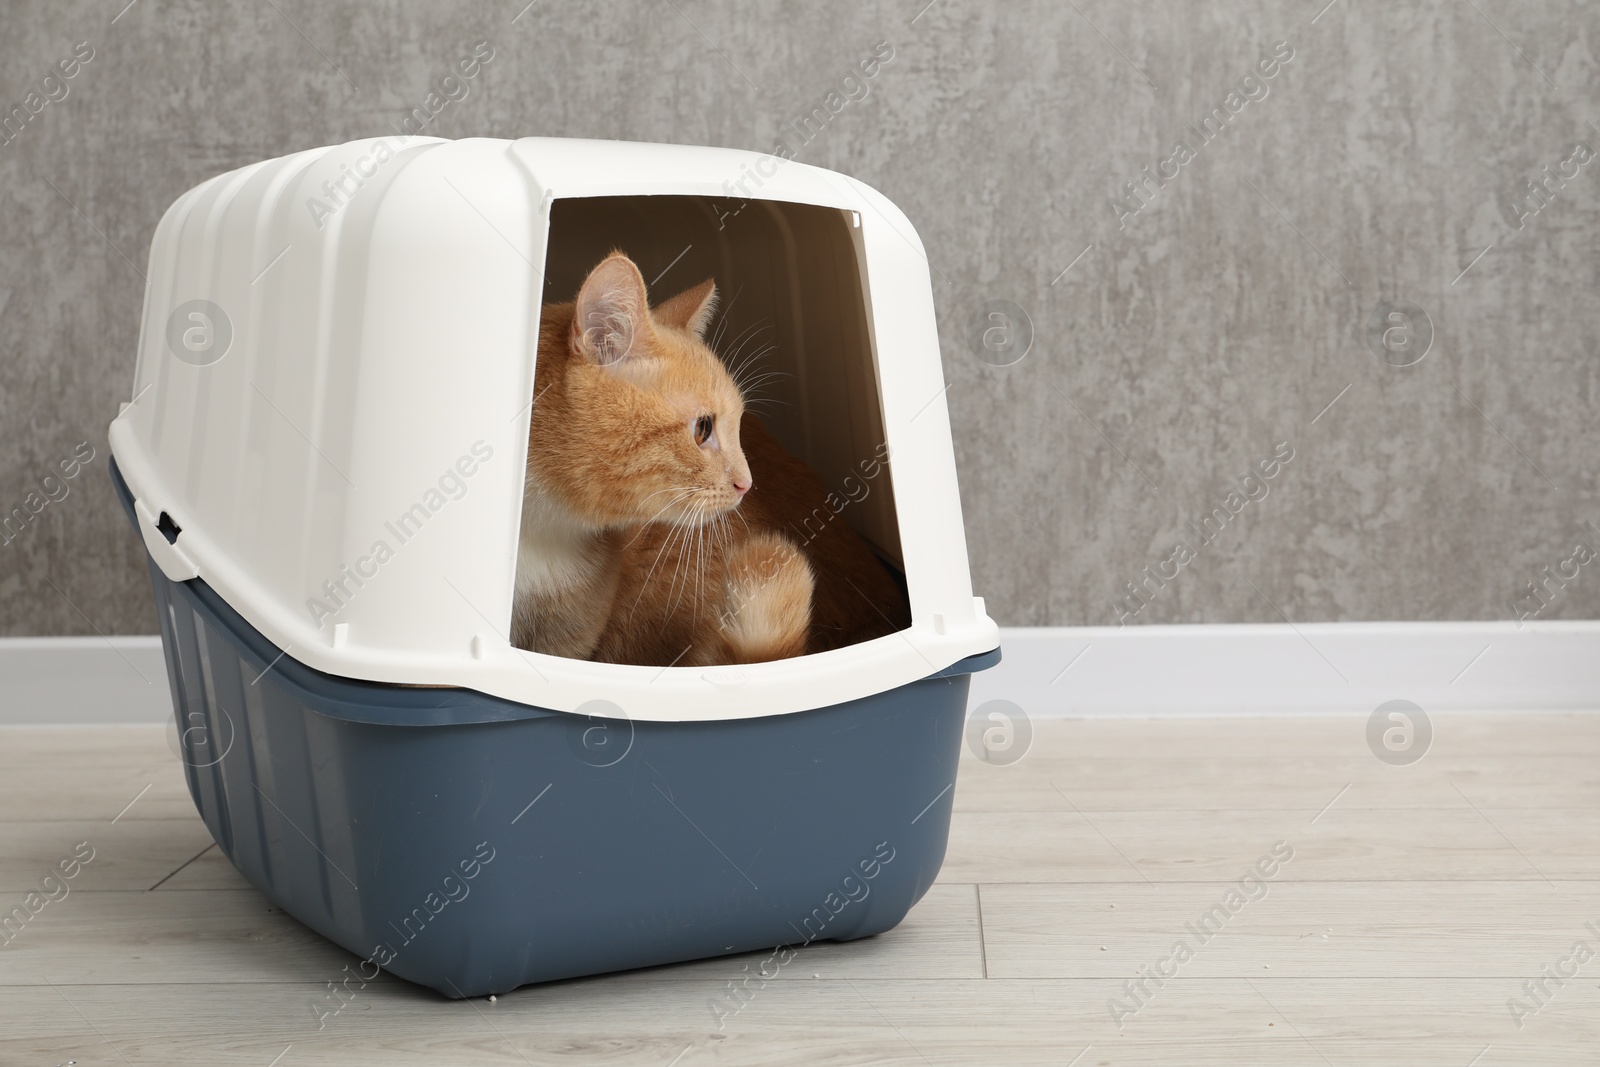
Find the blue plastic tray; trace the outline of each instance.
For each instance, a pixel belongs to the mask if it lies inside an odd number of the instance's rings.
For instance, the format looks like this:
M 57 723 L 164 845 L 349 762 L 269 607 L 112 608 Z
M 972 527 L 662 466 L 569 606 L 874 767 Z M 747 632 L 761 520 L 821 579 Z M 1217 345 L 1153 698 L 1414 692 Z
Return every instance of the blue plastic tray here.
M 370 980 L 378 967 L 454 998 L 503 992 L 524 984 L 720 955 L 870 936 L 893 928 L 931 885 L 944 857 L 970 673 L 998 663 L 1000 650 L 966 659 L 928 678 L 869 698 L 792 714 L 702 723 L 618 722 L 541 709 L 466 690 L 387 685 L 330 677 L 283 654 L 199 579 L 174 583 L 150 566 L 190 793 L 220 848 L 243 875 L 284 911 L 363 959 L 357 971 Z M 132 499 L 113 462 L 112 479 L 132 519 Z

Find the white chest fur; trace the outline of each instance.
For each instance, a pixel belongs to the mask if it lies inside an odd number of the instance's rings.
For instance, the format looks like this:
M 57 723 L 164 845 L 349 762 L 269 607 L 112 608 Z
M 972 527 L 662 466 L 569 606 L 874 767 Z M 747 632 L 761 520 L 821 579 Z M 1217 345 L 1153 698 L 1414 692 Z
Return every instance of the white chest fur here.
M 601 561 L 595 545 L 596 532 L 576 521 L 567 510 L 537 487 L 532 487 L 524 496 L 516 578 L 517 598 L 559 596 L 592 582 Z

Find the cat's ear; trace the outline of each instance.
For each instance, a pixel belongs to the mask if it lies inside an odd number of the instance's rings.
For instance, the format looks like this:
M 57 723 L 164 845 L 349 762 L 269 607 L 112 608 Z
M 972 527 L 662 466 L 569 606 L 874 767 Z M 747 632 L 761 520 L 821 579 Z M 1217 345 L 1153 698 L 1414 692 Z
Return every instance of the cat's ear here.
M 708 280 L 663 302 L 652 311 L 656 320 L 666 325 L 689 331 L 702 340 L 717 308 L 718 294 L 713 278 Z
M 599 264 L 583 283 L 576 301 L 572 331 L 574 346 L 591 361 L 602 366 L 615 365 L 628 358 L 641 331 L 646 329 L 647 299 L 644 281 L 635 264 L 625 255 L 614 253 Z

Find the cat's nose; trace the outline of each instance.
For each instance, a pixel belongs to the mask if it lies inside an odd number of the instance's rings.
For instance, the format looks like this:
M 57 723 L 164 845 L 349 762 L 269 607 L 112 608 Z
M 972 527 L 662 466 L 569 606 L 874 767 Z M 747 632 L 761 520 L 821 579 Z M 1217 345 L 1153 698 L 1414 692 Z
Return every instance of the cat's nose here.
M 734 477 L 732 484 L 734 491 L 741 497 L 748 492 L 752 485 L 752 480 L 747 477 L 744 481 Z

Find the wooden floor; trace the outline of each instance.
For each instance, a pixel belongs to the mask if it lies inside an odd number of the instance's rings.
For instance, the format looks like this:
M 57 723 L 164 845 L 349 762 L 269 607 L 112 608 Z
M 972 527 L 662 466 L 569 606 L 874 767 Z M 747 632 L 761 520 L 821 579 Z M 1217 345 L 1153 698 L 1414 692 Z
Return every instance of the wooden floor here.
M 66 897 L 48 905 L 0 951 L 0 1064 L 470 1065 L 926 1064 L 1435 1066 L 1600 1064 L 1600 874 L 1600 715 L 1436 717 L 1432 751 L 1413 767 L 1386 766 L 1366 749 L 1363 718 L 1036 722 L 1032 751 L 1011 767 L 964 762 L 943 877 L 898 929 L 868 942 L 812 945 L 719 1030 L 707 1005 L 752 956 L 523 989 L 493 1001 L 452 1002 L 385 976 L 319 1029 L 315 1005 L 351 958 L 266 904 L 211 847 L 160 727 L 0 727 L 0 913 L 20 903 L 81 840 L 95 849 Z M 1292 856 L 1244 897 L 1227 894 L 1274 847 Z M 1127 986 L 1159 968 L 1173 977 Z M 1208 931 L 1191 930 L 1219 903 Z

